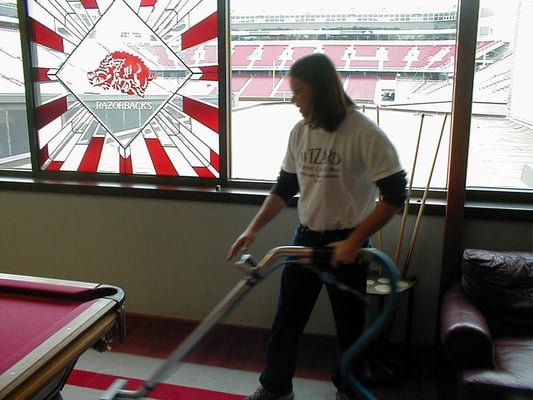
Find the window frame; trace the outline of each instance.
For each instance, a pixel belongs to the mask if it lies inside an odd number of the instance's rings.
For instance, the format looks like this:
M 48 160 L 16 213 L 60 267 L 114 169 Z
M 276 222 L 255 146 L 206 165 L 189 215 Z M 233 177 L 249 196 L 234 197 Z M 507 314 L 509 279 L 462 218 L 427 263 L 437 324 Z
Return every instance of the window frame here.
M 227 163 L 222 161 L 228 159 L 228 151 L 227 140 L 229 129 L 229 122 L 228 107 L 231 103 L 231 99 L 228 86 L 230 82 L 228 72 L 229 54 L 227 50 L 229 45 L 229 37 L 226 33 L 229 28 L 228 9 L 228 0 L 215 0 L 217 8 L 218 44 L 219 78 L 218 111 L 219 130 L 218 135 L 220 164 L 218 177 L 206 178 L 187 176 L 162 176 L 137 174 L 133 175 L 114 173 L 93 173 L 70 171 L 44 171 L 39 168 L 39 148 L 35 118 L 36 112 L 36 102 L 33 71 L 32 72 L 31 32 L 29 12 L 26 1 L 17 1 L 17 10 L 19 18 L 19 31 L 23 65 L 27 119 L 31 165 L 31 171 L 25 170 L 16 171 L 12 170 L 0 170 L 0 176 L 31 177 L 32 180 L 49 180 L 70 182 L 94 182 L 97 187 L 99 183 L 122 183 L 126 186 L 138 183 L 142 184 L 163 185 L 180 185 L 204 187 L 209 186 L 219 186 L 225 182 L 228 175 Z
M 231 180 L 231 92 L 229 87 L 231 75 L 230 54 L 231 45 L 230 41 L 231 33 L 229 0 L 217 0 L 219 34 L 218 38 L 219 78 L 220 167 L 219 178 L 173 177 L 71 172 L 41 171 L 39 167 L 36 136 L 34 132 L 34 95 L 32 85 L 31 56 L 26 2 L 18 1 L 19 22 L 26 91 L 26 101 L 32 165 L 32 171 L 14 171 L 0 170 L 0 189 L 77 194 L 121 196 L 256 204 L 260 204 L 268 193 L 273 182 L 260 180 Z M 466 217 L 525 221 L 532 220 L 531 190 L 466 189 L 456 182 Z M 426 213 L 436 215 L 445 215 L 450 194 L 450 185 L 447 190 L 429 190 Z M 455 106 L 451 113 L 454 120 L 451 133 L 458 132 L 468 149 L 468 136 L 470 128 L 470 118 L 457 118 L 457 111 Z M 475 46 L 472 54 L 472 42 L 463 47 L 457 46 L 457 71 L 475 58 Z M 459 82 L 453 95 L 452 104 L 456 104 L 460 94 L 471 100 L 473 87 Z M 458 13 L 458 26 L 466 26 L 478 18 L 477 13 Z M 422 190 L 414 188 L 410 201 L 414 207 L 409 211 L 414 214 L 424 194 Z M 479 0 L 458 0 L 459 10 L 471 3 L 476 3 L 479 10 Z M 458 29 L 457 42 L 464 39 L 462 30 Z M 468 155 L 460 163 L 465 172 Z M 452 172 L 452 184 L 455 179 Z M 298 203 L 296 199 L 291 205 Z

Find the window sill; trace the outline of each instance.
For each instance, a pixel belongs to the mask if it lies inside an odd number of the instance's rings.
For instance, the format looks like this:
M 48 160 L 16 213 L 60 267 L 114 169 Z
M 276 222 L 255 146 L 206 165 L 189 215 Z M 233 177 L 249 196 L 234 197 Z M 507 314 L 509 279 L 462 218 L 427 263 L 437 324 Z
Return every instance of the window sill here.
M 217 202 L 224 203 L 260 205 L 268 194 L 268 189 L 260 189 L 237 187 L 224 187 L 214 186 L 198 187 L 181 185 L 109 182 L 73 181 L 5 176 L 0 178 L 0 190 L 9 191 L 21 191 L 51 193 L 124 197 L 155 199 Z M 489 201 L 478 200 L 465 202 L 465 218 L 478 219 L 524 221 L 533 221 L 533 206 L 526 202 L 500 201 L 496 198 Z M 424 215 L 444 216 L 446 208 L 445 199 L 442 192 L 433 197 L 429 197 L 424 207 Z M 409 213 L 414 215 L 418 214 L 422 201 L 421 197 L 413 196 L 410 203 Z M 297 201 L 293 201 L 290 206 L 295 206 Z

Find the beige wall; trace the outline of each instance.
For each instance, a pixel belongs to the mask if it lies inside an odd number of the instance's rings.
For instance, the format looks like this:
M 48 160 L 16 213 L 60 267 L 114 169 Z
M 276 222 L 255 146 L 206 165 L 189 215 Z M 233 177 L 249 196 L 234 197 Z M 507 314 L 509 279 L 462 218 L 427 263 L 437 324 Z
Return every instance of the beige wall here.
M 34 275 L 115 284 L 125 289 L 127 296 L 127 310 L 131 312 L 195 320 L 200 320 L 216 305 L 241 277 L 240 271 L 224 260 L 227 248 L 256 211 L 258 206 L 236 204 L 76 195 L 4 191 L 0 194 L 1 225 L 0 241 L 3 272 Z M 430 343 L 434 340 L 443 225 L 443 217 L 428 216 L 423 220 L 410 269 L 421 280 L 416 289 L 415 307 L 414 342 Z M 484 221 L 467 221 L 465 246 L 532 251 L 533 224 L 529 222 L 519 223 Z M 269 328 L 276 299 L 279 274 L 279 270 L 260 283 L 225 322 L 234 324 Z M 264 230 L 250 251 L 256 259 L 261 259 L 270 248 L 289 243 L 296 221 L 295 209 L 287 209 L 284 214 Z M 329 334 L 333 332 L 328 303 L 323 295 L 308 327 L 308 332 Z M 396 217 L 384 233 L 384 250 L 393 255 L 400 217 Z M 403 300 L 399 313 L 399 323 L 404 313 Z

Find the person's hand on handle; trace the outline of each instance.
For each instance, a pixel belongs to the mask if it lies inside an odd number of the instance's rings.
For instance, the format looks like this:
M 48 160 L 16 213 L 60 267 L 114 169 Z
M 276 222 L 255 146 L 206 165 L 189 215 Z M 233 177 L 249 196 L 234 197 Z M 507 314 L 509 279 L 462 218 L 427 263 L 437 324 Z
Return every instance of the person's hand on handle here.
M 246 251 L 249 247 L 255 240 L 256 235 L 253 231 L 246 230 L 240 235 L 230 248 L 227 255 L 227 261 L 232 260 L 238 253 L 242 251 Z
M 391 220 L 398 211 L 399 207 L 386 201 L 380 201 L 374 209 L 348 237 L 344 240 L 332 243 L 327 246 L 335 248 L 332 260 L 332 266 L 347 263 L 349 264 L 354 262 L 358 256 L 361 248 L 370 236 L 375 233 Z
M 286 204 L 282 198 L 278 195 L 271 193 L 265 200 L 263 204 L 248 226 L 244 231 L 237 239 L 230 248 L 227 255 L 227 261 L 232 259 L 241 251 L 245 251 L 255 240 L 257 232 L 281 212 L 285 208 Z
M 340 264 L 353 264 L 357 258 L 362 244 L 356 245 L 349 240 L 341 240 L 343 241 L 334 242 L 329 244 L 328 247 L 332 247 L 334 249 L 331 261 L 331 265 L 336 266 Z

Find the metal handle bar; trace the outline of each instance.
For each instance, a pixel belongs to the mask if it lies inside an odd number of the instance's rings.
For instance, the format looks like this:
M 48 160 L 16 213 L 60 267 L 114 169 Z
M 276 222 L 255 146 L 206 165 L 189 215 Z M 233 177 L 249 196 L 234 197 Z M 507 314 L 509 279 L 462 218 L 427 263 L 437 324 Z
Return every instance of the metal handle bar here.
M 174 351 L 151 377 L 137 390 L 124 390 L 127 380 L 119 379 L 108 389 L 100 399 L 107 400 L 126 398 L 142 398 L 151 392 L 158 384 L 169 376 L 181 365 L 181 361 L 201 340 L 215 325 L 229 315 L 251 289 L 259 282 L 265 278 L 281 264 L 275 262 L 282 257 L 296 257 L 305 265 L 314 265 L 321 268 L 330 263 L 334 249 L 324 248 L 315 248 L 299 246 L 281 246 L 271 249 L 257 264 L 249 255 L 245 255 L 241 258 L 240 267 L 245 270 L 246 274 L 200 323 Z M 361 257 L 365 260 L 369 260 L 376 258 L 375 251 L 367 249 L 361 249 Z M 391 292 L 391 296 L 395 292 L 395 285 L 390 285 L 394 288 Z M 381 261 L 379 255 L 376 260 Z

